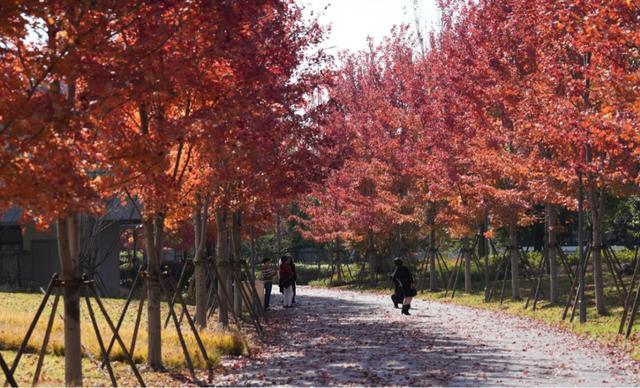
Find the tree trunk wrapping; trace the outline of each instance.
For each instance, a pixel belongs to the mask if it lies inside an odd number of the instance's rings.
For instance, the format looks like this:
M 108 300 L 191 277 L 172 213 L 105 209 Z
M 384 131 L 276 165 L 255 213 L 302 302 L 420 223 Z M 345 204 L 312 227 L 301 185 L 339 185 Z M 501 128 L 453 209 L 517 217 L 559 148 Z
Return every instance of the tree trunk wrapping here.
M 148 278 L 147 276 L 148 296 L 147 312 L 148 350 L 148 363 L 151 368 L 155 370 L 162 369 L 162 349 L 161 326 L 161 298 L 159 249 L 156 243 L 159 239 L 157 235 L 159 231 L 151 218 L 144 218 L 143 223 L 144 235 L 148 261 L 147 268 Z
M 241 219 L 241 215 L 240 211 L 234 211 L 232 217 L 231 234 L 232 238 L 231 241 L 233 255 L 232 269 L 235 273 L 234 279 L 236 278 L 233 296 L 234 300 L 234 309 L 238 315 L 242 313 L 243 298 L 241 289 L 242 285 L 242 280 L 240 274 L 241 262 L 240 264 L 241 256 L 241 234 L 242 230 Z
M 488 230 L 489 224 L 488 210 L 485 206 L 483 217 L 483 223 L 482 223 L 480 239 L 481 243 L 479 247 L 483 248 L 479 255 L 484 257 L 484 264 L 483 268 L 484 276 L 484 298 L 485 302 L 489 301 L 490 290 L 489 285 L 490 282 L 489 277 L 489 240 L 485 236 L 485 234 Z
M 219 278 L 218 280 L 219 320 L 220 324 L 225 328 L 229 326 L 228 302 L 224 297 L 224 293 L 222 290 L 226 291 L 227 296 L 231 295 L 227 270 L 229 257 L 228 251 L 228 247 L 226 211 L 219 209 L 216 213 L 217 240 L 216 245 L 216 265 L 218 269 Z
M 558 268 L 557 261 L 558 249 L 559 249 L 557 241 L 557 209 L 555 205 L 547 204 L 546 208 L 548 229 L 547 236 L 548 234 L 548 252 L 550 283 L 550 302 L 553 304 L 560 304 L 560 297 L 558 279 Z
M 430 273 L 429 276 L 429 287 L 431 291 L 437 291 L 437 287 L 436 254 L 436 241 L 435 218 L 435 204 L 432 204 L 431 209 L 429 216 L 430 235 L 429 236 L 429 269 Z
M 208 299 L 206 261 L 205 257 L 207 220 L 208 219 L 207 208 L 207 204 L 202 202 L 198 197 L 198 205 L 195 210 L 194 215 L 194 231 L 195 243 L 194 266 L 195 286 L 196 308 L 195 319 L 196 323 L 201 329 L 207 327 L 207 309 Z
M 515 222 L 509 226 L 510 255 L 511 265 L 511 276 L 512 300 L 517 300 L 521 299 L 520 291 L 519 286 L 519 257 L 517 235 L 517 228 Z
M 471 255 L 472 253 L 469 246 L 469 242 L 468 238 L 464 238 L 463 241 L 463 248 L 462 246 L 464 256 L 465 270 L 464 274 L 465 292 L 468 293 L 472 293 L 471 265 Z
M 367 235 L 368 243 L 367 251 L 370 273 L 370 283 L 372 287 L 376 286 L 375 260 L 374 244 L 373 237 L 373 232 L 370 228 Z
M 596 191 L 595 182 L 591 181 L 589 192 L 589 199 L 591 208 L 592 220 L 592 247 L 593 269 L 592 267 L 594 281 L 595 301 L 597 312 L 601 315 L 606 313 L 604 297 L 604 286 L 602 266 L 602 247 L 603 243 L 602 234 L 602 210 L 604 199 L 604 194 L 600 193 L 599 199 Z
M 60 218 L 57 222 L 57 234 L 59 258 L 63 274 L 64 286 L 63 292 L 64 302 L 64 336 L 65 358 L 65 386 L 82 386 L 82 362 L 81 339 L 80 308 L 80 293 L 81 279 L 77 259 L 77 227 L 75 217 L 71 216 L 66 218 Z
M 340 283 L 343 281 L 342 264 L 341 260 L 342 260 L 340 253 L 341 248 L 340 241 L 337 237 L 335 243 L 335 262 L 336 270 L 337 282 Z

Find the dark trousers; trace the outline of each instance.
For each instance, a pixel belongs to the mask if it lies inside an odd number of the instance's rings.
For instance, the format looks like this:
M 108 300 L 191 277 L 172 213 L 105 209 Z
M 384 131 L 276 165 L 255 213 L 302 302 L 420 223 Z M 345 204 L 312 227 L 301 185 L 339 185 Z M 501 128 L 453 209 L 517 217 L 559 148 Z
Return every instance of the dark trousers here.
M 272 290 L 273 283 L 271 282 L 265 282 L 264 285 L 264 289 L 265 293 L 264 298 L 264 308 L 266 309 L 269 307 L 271 294 Z

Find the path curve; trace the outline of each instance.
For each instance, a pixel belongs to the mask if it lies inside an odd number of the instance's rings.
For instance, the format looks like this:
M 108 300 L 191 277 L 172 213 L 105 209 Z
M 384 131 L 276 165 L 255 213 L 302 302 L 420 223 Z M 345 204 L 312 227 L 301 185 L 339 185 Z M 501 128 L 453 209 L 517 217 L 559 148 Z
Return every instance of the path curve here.
M 640 364 L 613 350 L 549 325 L 525 318 L 512 317 L 502 313 L 427 301 L 414 301 L 411 317 L 404 317 L 393 307 L 388 296 L 352 291 L 299 287 L 298 306 L 292 309 L 281 309 L 281 295 L 275 297 L 276 307 L 271 311 L 266 333 L 261 343 L 261 350 L 248 357 L 225 359 L 222 370 L 216 378 L 215 385 L 374 385 L 445 385 L 450 386 L 541 385 L 640 386 Z

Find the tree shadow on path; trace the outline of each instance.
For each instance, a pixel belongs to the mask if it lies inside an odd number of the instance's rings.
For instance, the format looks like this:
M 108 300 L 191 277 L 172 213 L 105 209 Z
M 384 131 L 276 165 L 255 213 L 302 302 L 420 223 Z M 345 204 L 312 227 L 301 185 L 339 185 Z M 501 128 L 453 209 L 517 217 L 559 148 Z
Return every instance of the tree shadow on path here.
M 262 351 L 246 359 L 227 362 L 227 375 L 221 377 L 219 384 L 244 385 L 367 385 L 371 386 L 392 385 L 493 385 L 513 380 L 513 373 L 524 372 L 515 380 L 522 384 L 534 384 L 526 375 L 552 374 L 552 368 L 544 366 L 544 360 L 530 357 L 513 357 L 513 351 L 490 346 L 458 335 L 448 327 L 446 317 L 429 317 L 429 311 L 415 309 L 411 317 L 405 317 L 381 296 L 379 301 L 319 296 L 299 295 L 300 304 L 291 310 L 276 307 L 265 324 L 266 333 L 261 342 Z

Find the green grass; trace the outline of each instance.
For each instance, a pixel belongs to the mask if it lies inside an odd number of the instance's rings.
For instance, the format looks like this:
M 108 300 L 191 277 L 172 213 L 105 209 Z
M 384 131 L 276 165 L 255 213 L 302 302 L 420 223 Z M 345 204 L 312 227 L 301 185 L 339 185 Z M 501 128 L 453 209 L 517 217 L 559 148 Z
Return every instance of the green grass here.
M 318 268 L 318 264 L 296 264 L 296 269 L 298 276 L 298 284 L 317 286 L 335 286 L 347 284 L 355 282 L 361 269 L 361 265 L 356 263 L 342 264 L 342 279 L 339 280 L 336 274 L 331 278 L 331 266 L 328 264 L 321 264 Z
M 0 349 L 8 363 L 12 362 L 42 298 L 41 294 L 0 293 Z M 200 334 L 208 354 L 214 363 L 218 365 L 221 355 L 238 355 L 245 352 L 245 341 L 237 332 L 205 329 Z M 64 347 L 63 334 L 63 322 L 61 316 L 56 316 L 47 352 L 45 367 L 46 373 L 43 382 L 55 385 L 63 382 L 64 367 L 63 362 Z M 83 362 L 87 365 L 88 383 L 94 378 L 105 378 L 98 385 L 110 384 L 105 370 L 97 368 L 92 360 L 100 359 L 100 349 L 89 316 L 85 301 L 82 300 L 81 307 L 82 343 L 86 351 Z M 42 343 L 47 322 L 53 303 L 53 296 L 42 315 L 27 347 L 27 355 L 23 356 L 18 372 L 18 382 L 22 384 L 30 383 L 35 366 L 37 355 Z M 162 334 L 163 363 L 166 367 L 179 373 L 183 373 L 186 365 L 184 357 L 174 325 L 170 324 Z M 146 362 L 147 355 L 146 307 L 145 307 L 133 359 L 138 363 Z M 195 338 L 190 332 L 185 319 L 182 328 L 190 354 L 196 368 L 204 368 L 206 364 L 198 349 Z M 138 303 L 135 299 L 129 308 L 120 333 L 126 345 L 130 346 Z M 124 299 L 103 299 L 104 305 L 115 325 L 124 304 Z M 111 331 L 96 305 L 92 303 L 97 316 L 98 324 L 104 341 L 108 343 L 111 338 Z M 124 361 L 124 355 L 117 343 L 112 350 L 112 358 L 117 361 Z M 163 322 L 168 310 L 167 304 L 163 302 L 162 307 Z M 128 366 L 122 362 L 116 362 L 118 368 L 129 371 Z M 63 306 L 61 298 L 57 311 L 62 315 Z M 132 385 L 136 380 L 131 380 Z

